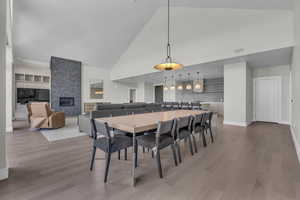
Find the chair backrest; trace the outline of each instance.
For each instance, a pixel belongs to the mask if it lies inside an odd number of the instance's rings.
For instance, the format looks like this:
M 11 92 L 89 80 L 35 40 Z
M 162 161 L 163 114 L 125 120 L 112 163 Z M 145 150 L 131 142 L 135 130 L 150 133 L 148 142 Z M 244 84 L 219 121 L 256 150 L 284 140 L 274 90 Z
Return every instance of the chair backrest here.
M 175 109 L 179 109 L 180 107 L 180 103 L 176 102 L 171 103 L 173 104 L 173 108 Z
M 165 134 L 170 134 L 171 136 L 174 129 L 174 126 L 175 120 L 170 120 L 168 121 L 162 121 L 158 122 L 158 126 L 156 134 L 157 138 L 158 137 Z
M 96 140 L 97 140 L 98 136 L 103 136 L 109 140 L 111 140 L 111 137 L 108 124 L 105 122 L 101 122 L 103 121 L 91 119 L 92 131 L 92 138 Z
M 194 116 L 193 118 L 193 122 L 192 125 L 194 131 L 196 126 L 201 126 L 202 125 L 202 121 L 204 117 L 205 113 L 201 114 L 199 114 Z
M 205 112 L 207 113 L 203 113 L 203 118 L 202 119 L 201 126 L 205 126 L 205 124 L 209 119 L 209 113 Z
M 165 102 L 165 107 L 168 108 L 173 108 L 173 103 L 171 102 Z
M 192 102 L 191 105 L 192 109 L 201 109 L 201 104 L 196 102 Z
M 185 128 L 189 128 L 190 122 L 191 117 L 189 116 L 187 117 L 181 117 L 177 119 L 177 130 L 179 130 Z
M 211 127 L 212 116 L 213 118 L 213 112 L 209 112 L 208 115 L 208 121 L 210 122 L 208 122 Z
M 32 117 L 44 117 L 48 118 L 52 113 L 52 112 L 48 103 L 44 102 L 32 102 L 30 105 L 31 110 L 32 114 Z
M 187 102 L 182 102 L 181 104 L 181 108 L 189 108 L 190 106 L 191 105 Z

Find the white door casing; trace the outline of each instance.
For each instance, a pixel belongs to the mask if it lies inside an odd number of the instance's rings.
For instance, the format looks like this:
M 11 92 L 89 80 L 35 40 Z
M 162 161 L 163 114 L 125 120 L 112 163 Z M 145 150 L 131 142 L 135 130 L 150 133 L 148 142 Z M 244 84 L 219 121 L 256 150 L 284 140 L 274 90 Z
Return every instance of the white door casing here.
M 253 100 L 253 105 L 254 121 L 273 122 L 279 123 L 281 120 L 281 111 L 282 107 L 281 100 L 282 98 L 281 93 L 281 81 L 282 81 L 280 76 L 276 76 L 272 77 L 265 77 L 255 78 L 254 81 L 253 94 L 254 99 Z

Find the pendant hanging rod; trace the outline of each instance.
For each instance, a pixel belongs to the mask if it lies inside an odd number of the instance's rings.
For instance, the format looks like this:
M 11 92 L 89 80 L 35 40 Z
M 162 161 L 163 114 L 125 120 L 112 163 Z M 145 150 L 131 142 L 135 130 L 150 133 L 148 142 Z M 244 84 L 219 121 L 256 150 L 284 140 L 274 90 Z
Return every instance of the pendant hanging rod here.
M 168 18 L 167 23 L 168 23 L 167 30 L 167 35 L 168 33 L 167 39 L 168 37 L 167 41 L 168 39 L 167 48 L 167 58 L 169 59 L 171 56 L 170 37 L 170 0 L 168 0 L 168 16 L 167 20 Z

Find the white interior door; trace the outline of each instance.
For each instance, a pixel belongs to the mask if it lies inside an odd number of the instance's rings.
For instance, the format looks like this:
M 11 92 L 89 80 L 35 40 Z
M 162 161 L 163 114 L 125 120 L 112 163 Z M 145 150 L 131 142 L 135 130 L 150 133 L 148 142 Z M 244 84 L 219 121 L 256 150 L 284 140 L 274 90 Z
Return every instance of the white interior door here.
M 254 80 L 254 107 L 255 119 L 256 121 L 271 122 L 280 122 L 281 118 L 281 78 L 279 77 L 265 77 L 263 78 L 258 78 Z
M 130 103 L 135 103 L 136 101 L 136 89 L 130 89 Z

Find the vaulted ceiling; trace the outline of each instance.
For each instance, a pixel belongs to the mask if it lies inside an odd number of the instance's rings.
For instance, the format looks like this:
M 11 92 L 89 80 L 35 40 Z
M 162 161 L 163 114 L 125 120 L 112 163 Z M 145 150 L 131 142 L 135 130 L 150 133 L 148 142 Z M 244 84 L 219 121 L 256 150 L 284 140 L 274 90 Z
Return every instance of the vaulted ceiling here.
M 50 56 L 58 56 L 78 60 L 93 66 L 110 68 L 116 63 L 121 55 L 127 49 L 131 42 L 159 7 L 165 5 L 166 0 L 71 0 L 67 1 L 55 0 L 28 0 L 24 1 L 15 1 L 14 6 L 14 17 L 13 36 L 14 54 L 16 58 L 45 62 L 49 62 Z M 189 0 L 171 0 L 173 6 L 178 6 L 216 8 L 232 8 L 255 9 L 291 9 L 292 5 L 291 0 Z

